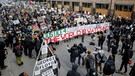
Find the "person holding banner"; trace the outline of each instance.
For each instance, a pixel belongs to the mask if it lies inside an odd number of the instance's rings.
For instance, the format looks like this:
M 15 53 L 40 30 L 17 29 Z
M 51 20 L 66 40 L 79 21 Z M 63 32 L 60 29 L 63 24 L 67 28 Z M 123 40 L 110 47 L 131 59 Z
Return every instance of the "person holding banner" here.
M 58 66 L 57 65 L 58 68 L 57 68 L 53 70 L 55 75 L 58 76 L 58 69 L 59 68 L 60 70 L 61 65 L 60 61 L 56 53 L 54 52 L 56 52 L 56 48 L 54 47 L 52 47 L 52 52 L 54 55 L 56 59 Z

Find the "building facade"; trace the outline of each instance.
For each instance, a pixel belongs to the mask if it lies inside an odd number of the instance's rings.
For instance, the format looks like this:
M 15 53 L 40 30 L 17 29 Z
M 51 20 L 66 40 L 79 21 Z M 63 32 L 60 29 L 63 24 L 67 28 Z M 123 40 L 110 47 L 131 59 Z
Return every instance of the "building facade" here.
M 72 11 L 87 11 L 93 13 L 97 13 L 97 12 L 102 14 L 106 14 L 107 15 L 108 13 L 112 14 L 113 12 L 116 16 L 116 17 L 120 16 L 125 18 L 129 17 L 127 18 L 131 18 L 135 16 L 135 0 L 46 0 L 46 1 L 48 5 L 48 7 L 56 7 L 61 8 L 68 9 Z

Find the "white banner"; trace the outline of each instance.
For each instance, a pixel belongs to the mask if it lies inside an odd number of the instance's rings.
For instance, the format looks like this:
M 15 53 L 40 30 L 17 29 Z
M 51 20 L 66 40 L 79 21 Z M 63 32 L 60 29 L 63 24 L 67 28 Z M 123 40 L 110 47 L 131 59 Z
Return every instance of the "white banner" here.
M 56 42 L 64 40 L 70 38 L 81 35 L 86 34 L 95 33 L 93 32 L 98 32 L 106 30 L 109 30 L 109 23 L 102 23 L 100 24 L 93 24 L 81 26 L 69 28 L 65 28 L 60 30 L 55 31 L 44 34 L 44 38 L 45 38 L 47 44 L 50 42 Z
M 55 75 L 54 74 L 54 73 L 52 69 L 51 69 L 49 70 L 48 70 L 42 73 L 42 76 L 57 76 Z

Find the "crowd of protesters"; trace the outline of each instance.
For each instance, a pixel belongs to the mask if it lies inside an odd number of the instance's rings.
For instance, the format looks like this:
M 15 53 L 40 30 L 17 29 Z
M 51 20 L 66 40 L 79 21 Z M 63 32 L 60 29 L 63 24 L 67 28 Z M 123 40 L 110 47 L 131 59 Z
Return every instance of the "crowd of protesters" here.
M 0 65 L 1 69 L 4 69 L 8 66 L 4 65 L 4 61 L 6 57 L 7 52 L 5 47 L 9 47 L 10 46 L 12 50 L 13 48 L 13 53 L 15 53 L 16 59 L 19 66 L 23 65 L 22 52 L 31 59 L 33 58 L 32 52 L 34 48 L 35 49 L 36 55 L 37 57 L 39 52 L 41 45 L 43 41 L 43 35 L 46 33 L 58 30 L 63 28 L 67 28 L 86 25 L 89 24 L 98 23 L 102 23 L 108 21 L 111 21 L 110 31 L 109 35 L 105 36 L 104 33 L 106 32 L 100 32 L 96 33 L 91 35 L 93 39 L 95 34 L 99 35 L 98 36 L 98 48 L 97 46 L 95 52 L 92 53 L 91 49 L 87 51 L 87 48 L 83 45 L 84 39 L 84 35 L 80 37 L 82 37 L 82 41 L 79 45 L 75 44 L 70 48 L 68 46 L 68 50 L 70 54 L 70 61 L 72 64 L 72 68 L 73 69 L 68 72 L 67 76 L 80 76 L 79 72 L 77 72 L 77 69 L 80 64 L 80 60 L 82 59 L 82 65 L 85 65 L 86 67 L 87 72 L 87 76 L 96 76 L 98 71 L 98 65 L 100 68 L 100 73 L 101 75 L 103 71 L 104 76 L 113 74 L 115 69 L 115 55 L 118 54 L 122 55 L 122 60 L 120 68 L 118 71 L 119 73 L 122 69 L 124 65 L 125 69 L 124 73 L 127 73 L 127 64 L 128 66 L 130 60 L 132 60 L 133 52 L 133 45 L 135 37 L 135 25 L 131 19 L 120 18 L 109 20 L 105 17 L 101 18 L 98 16 L 102 14 L 100 13 L 96 13 L 95 15 L 91 15 L 91 13 L 87 12 L 82 13 L 73 12 L 66 10 L 58 10 L 55 8 L 51 8 L 51 9 L 41 6 L 36 6 L 30 5 L 26 6 L 22 5 L 15 5 L 15 4 L 9 7 L 7 6 L 1 6 L 0 9 L 1 16 L 0 14 L 1 25 L 3 28 L 2 32 L 3 36 L 0 39 Z M 113 53 L 107 58 L 104 53 L 103 49 L 104 41 L 107 41 L 108 52 L 109 52 Z M 109 63 L 110 62 L 111 62 L 114 69 L 108 73 L 105 68 L 107 68 Z M 42 17 L 40 16 L 44 16 L 44 18 L 43 22 L 38 22 L 38 17 Z M 37 25 L 39 29 L 35 31 L 33 27 L 33 25 Z M 119 47 L 119 42 L 122 42 L 122 47 Z M 78 59 L 78 65 L 75 63 L 76 59 L 77 57 Z M 14 23 L 15 19 L 19 21 L 19 23 Z M 75 18 L 80 18 L 79 23 Z M 102 68 L 102 63 L 105 63 L 104 68 Z M 42 28 L 42 24 L 44 24 L 44 29 Z M 59 42 L 54 43 L 59 45 Z M 85 57 L 86 52 L 88 55 Z M 92 66 L 96 65 L 96 68 Z M 135 74 L 129 73 L 133 75 L 130 76 L 132 76 Z M 95 57 L 92 55 L 94 53 Z M 120 50 L 117 48 L 121 48 Z M 79 37 L 74 37 L 77 38 Z

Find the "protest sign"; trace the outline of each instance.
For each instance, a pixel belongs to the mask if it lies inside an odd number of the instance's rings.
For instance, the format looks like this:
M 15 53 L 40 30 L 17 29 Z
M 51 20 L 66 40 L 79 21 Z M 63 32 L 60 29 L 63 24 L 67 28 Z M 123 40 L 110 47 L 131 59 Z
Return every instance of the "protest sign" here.
M 52 69 L 51 69 L 49 70 L 48 70 L 42 73 L 42 76 L 57 76 L 55 75 L 54 74 L 54 73 Z
M 50 56 L 52 57 L 48 57 L 36 62 L 34 72 L 34 76 L 41 76 L 42 73 L 42 76 L 46 76 L 51 75 L 53 76 L 52 69 L 52 68 L 50 69 L 52 70 L 48 70 L 49 67 L 52 67 L 53 67 L 54 64 L 56 64 L 56 60 L 55 56 Z M 44 70 L 45 70 L 45 71 L 44 72 Z M 46 73 L 46 74 L 45 75 L 45 73 Z
M 50 42 L 57 42 L 70 38 L 81 35 L 88 34 L 96 32 L 104 31 L 105 30 L 109 30 L 109 23 L 103 23 L 99 24 L 95 24 L 82 26 L 75 27 L 62 29 L 62 30 L 50 32 L 51 33 L 44 34 L 44 38 L 45 38 L 47 44 Z
M 13 21 L 14 25 L 19 24 L 21 22 L 19 20 L 15 20 Z
M 41 17 L 37 17 L 38 22 L 44 22 L 44 17 L 42 15 Z
M 39 31 L 40 30 L 37 24 L 33 24 L 32 28 L 33 26 L 33 31 Z

